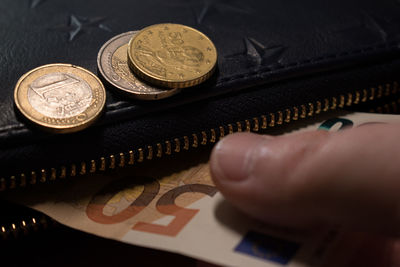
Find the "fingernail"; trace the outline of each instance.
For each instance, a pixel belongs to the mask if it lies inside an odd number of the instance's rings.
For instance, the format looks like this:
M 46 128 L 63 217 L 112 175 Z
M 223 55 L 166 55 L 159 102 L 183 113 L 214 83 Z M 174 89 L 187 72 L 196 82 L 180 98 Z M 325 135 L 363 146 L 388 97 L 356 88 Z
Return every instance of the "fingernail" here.
M 251 171 L 252 162 L 251 162 L 253 153 L 259 146 L 272 139 L 274 137 L 245 133 L 241 134 L 236 134 L 226 137 L 218 143 L 213 152 L 211 159 L 211 168 L 213 173 L 214 179 L 232 181 L 241 181 L 247 178 Z

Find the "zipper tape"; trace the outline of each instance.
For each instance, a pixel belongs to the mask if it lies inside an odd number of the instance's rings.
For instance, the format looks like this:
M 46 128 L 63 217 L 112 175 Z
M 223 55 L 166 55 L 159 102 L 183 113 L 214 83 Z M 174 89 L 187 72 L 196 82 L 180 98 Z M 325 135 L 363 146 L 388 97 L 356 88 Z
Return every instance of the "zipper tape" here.
M 299 105 L 289 108 L 251 118 L 241 121 L 234 122 L 214 128 L 186 135 L 182 137 L 164 141 L 138 148 L 90 160 L 59 167 L 49 168 L 41 168 L 37 170 L 33 170 L 28 173 L 22 173 L 0 178 L 0 191 L 44 183 L 70 177 L 74 177 L 121 168 L 157 158 L 161 158 L 183 151 L 188 151 L 192 149 L 207 145 L 212 145 L 225 136 L 237 132 L 264 132 L 271 128 L 314 116 L 334 110 L 341 109 L 395 95 L 399 92 L 399 83 L 396 81 L 390 83 L 352 92 Z
M 220 139 L 229 134 L 242 131 L 251 132 L 261 132 L 270 128 L 314 116 L 321 113 L 340 108 L 349 107 L 361 103 L 367 103 L 373 100 L 381 99 L 385 96 L 391 96 L 398 93 L 398 83 L 394 82 L 383 87 L 381 86 L 369 90 L 357 91 L 352 94 L 342 95 L 328 99 L 294 107 L 266 115 L 262 115 L 251 119 L 229 124 L 207 131 L 203 131 L 199 134 L 194 134 L 190 137 L 185 135 L 182 139 L 166 140 L 164 144 L 158 143 L 154 146 L 148 146 L 146 150 L 140 148 L 116 155 L 111 155 L 107 158 L 101 158 L 97 161 L 92 160 L 87 166 L 85 161 L 80 165 L 81 171 L 77 172 L 77 165 L 71 165 L 69 169 L 75 177 L 87 172 L 91 173 L 133 165 L 137 162 L 141 162 L 155 158 L 161 158 L 165 155 L 169 155 L 201 146 L 215 143 Z M 29 234 L 47 229 L 51 226 L 58 225 L 54 220 L 38 212 L 37 215 L 28 217 L 26 220 L 17 220 L 13 223 L 0 225 L 0 238 L 4 240 L 16 239 Z M 400 97 L 398 99 L 369 110 L 374 113 L 397 113 L 400 109 Z M 57 172 L 53 175 L 54 180 L 67 177 L 67 167 L 61 167 L 61 172 L 62 176 L 57 176 Z M 17 188 L 17 180 L 15 176 L 10 178 L 9 185 L 13 188 Z M 35 184 L 39 182 L 46 182 L 48 177 L 41 177 L 34 176 Z M 7 189 L 5 179 L 1 179 L 3 186 L 3 190 Z M 20 178 L 24 177 L 25 181 L 25 185 L 18 184 L 26 187 L 27 177 L 21 174 Z M 44 169 L 39 174 L 47 173 Z M 29 182 L 32 185 L 32 175 Z M 54 173 L 53 168 L 49 173 Z M 86 169 L 86 172 L 81 170 Z

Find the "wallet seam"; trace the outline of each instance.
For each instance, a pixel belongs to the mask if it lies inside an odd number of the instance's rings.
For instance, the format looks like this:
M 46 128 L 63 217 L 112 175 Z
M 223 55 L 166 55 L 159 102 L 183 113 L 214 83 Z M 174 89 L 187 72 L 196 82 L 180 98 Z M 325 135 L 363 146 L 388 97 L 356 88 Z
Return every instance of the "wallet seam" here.
M 266 67 L 260 68 L 256 71 L 251 71 L 247 73 L 237 74 L 232 75 L 228 77 L 221 78 L 217 83 L 217 85 L 228 82 L 232 82 L 240 80 L 244 78 L 259 76 L 271 72 L 278 70 L 285 70 L 289 69 L 293 67 L 300 67 L 305 66 L 309 64 L 315 63 L 328 62 L 333 59 L 338 59 L 353 55 L 362 54 L 372 51 L 382 49 L 388 50 L 392 48 L 398 47 L 400 45 L 395 41 L 383 43 L 377 45 L 369 46 L 348 51 L 344 51 L 334 54 L 328 54 L 326 55 L 285 64 L 279 65 L 272 67 Z M 0 136 L 4 136 L 4 132 L 8 132 L 10 130 L 20 130 L 26 127 L 22 124 L 15 124 L 13 125 L 7 125 L 0 128 Z M 122 110 L 128 107 L 122 108 L 114 104 L 114 106 L 107 106 L 108 111 Z

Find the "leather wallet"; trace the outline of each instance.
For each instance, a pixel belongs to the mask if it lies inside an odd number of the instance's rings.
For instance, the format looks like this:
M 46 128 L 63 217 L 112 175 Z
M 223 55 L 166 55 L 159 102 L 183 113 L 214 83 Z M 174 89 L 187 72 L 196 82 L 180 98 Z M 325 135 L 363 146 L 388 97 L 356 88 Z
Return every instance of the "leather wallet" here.
M 94 0 L 33 0 L 29 1 L 3 0 L 0 4 L 0 38 L 0 85 L 0 190 L 20 187 L 132 165 L 214 143 L 226 134 L 242 131 L 261 131 L 333 110 L 370 103 L 386 97 L 393 101 L 399 90 L 397 81 L 400 70 L 400 2 L 393 0 L 372 1 L 368 0 L 332 1 L 308 0 L 301 1 L 287 0 L 203 0 L 104 1 Z M 184 90 L 181 94 L 160 101 L 148 102 L 129 99 L 108 86 L 105 112 L 95 125 L 81 132 L 64 135 L 52 135 L 31 127 L 16 112 L 13 100 L 14 86 L 21 75 L 38 66 L 53 63 L 70 63 L 97 72 L 96 60 L 98 51 L 107 40 L 120 33 L 144 28 L 149 25 L 166 22 L 179 23 L 196 28 L 210 37 L 216 45 L 219 57 L 217 73 L 205 84 Z

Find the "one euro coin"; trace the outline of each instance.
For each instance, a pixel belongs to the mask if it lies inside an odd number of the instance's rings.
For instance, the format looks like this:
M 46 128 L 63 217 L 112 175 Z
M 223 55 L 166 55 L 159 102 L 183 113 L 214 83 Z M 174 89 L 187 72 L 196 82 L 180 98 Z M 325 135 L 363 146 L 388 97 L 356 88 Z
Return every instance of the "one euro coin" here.
M 80 131 L 88 127 L 98 119 L 104 109 L 106 97 L 105 89 L 98 77 L 91 72 L 81 67 L 68 64 L 51 64 L 39 67 L 30 71 L 21 77 L 15 88 L 14 95 L 15 105 L 24 117 L 35 125 L 47 131 L 55 133 L 68 133 Z

